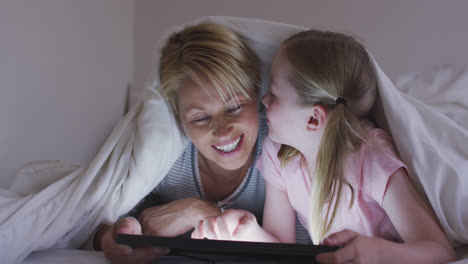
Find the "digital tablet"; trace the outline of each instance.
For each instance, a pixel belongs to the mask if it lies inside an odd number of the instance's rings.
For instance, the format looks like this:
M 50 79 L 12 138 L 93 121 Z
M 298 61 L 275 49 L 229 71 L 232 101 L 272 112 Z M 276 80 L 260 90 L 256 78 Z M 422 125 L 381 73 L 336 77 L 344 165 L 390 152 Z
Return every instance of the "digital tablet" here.
M 124 244 L 134 248 L 143 247 L 167 247 L 171 249 L 171 254 L 186 256 L 187 255 L 219 255 L 241 257 L 248 257 L 256 259 L 269 259 L 294 261 L 305 260 L 309 262 L 314 261 L 317 254 L 327 252 L 331 252 L 340 248 L 321 245 L 292 244 L 280 243 L 247 242 L 218 240 L 210 240 L 192 239 L 181 237 L 166 237 L 139 235 L 134 235 L 118 234 L 115 241 L 120 244 Z

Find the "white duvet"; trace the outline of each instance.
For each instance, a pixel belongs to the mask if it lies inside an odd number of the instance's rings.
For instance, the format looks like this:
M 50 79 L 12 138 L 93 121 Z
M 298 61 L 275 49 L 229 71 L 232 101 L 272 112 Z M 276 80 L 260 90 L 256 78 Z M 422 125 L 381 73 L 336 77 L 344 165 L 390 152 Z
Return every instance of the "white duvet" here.
M 3 263 L 20 263 L 32 252 L 53 248 L 78 248 L 84 245 L 95 228 L 102 222 L 112 222 L 130 209 L 147 193 L 156 186 L 182 152 L 186 141 L 179 132 L 166 104 L 154 89 L 159 84 L 157 79 L 145 92 L 145 100 L 137 104 L 120 122 L 90 165 L 85 168 L 59 161 L 47 161 L 30 163 L 20 170 L 10 190 L 0 190 L 0 254 Z M 468 130 L 465 124 L 468 119 L 467 88 L 468 82 L 466 78 L 459 86 L 451 84 L 449 93 L 446 89 L 431 91 L 422 86 L 415 94 L 416 98 L 399 91 L 376 64 L 381 103 L 376 112 L 379 124 L 391 132 L 400 155 L 409 168 L 411 178 L 420 192 L 426 195 L 453 246 L 468 244 L 468 174 Z M 282 40 L 294 33 L 306 29 L 297 26 L 252 19 L 228 17 L 205 17 L 187 25 L 205 22 L 218 23 L 229 27 L 242 35 L 261 60 L 264 74 L 268 73 L 272 56 Z M 169 34 L 183 27 L 173 27 L 161 39 L 160 44 L 166 40 Z M 411 87 L 406 87 L 405 93 L 411 94 Z M 439 105 L 431 102 L 444 102 Z

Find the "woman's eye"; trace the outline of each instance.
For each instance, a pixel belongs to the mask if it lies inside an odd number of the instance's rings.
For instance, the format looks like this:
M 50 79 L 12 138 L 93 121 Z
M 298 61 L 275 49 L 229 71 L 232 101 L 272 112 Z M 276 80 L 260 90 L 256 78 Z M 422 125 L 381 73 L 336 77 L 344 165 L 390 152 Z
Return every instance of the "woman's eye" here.
M 243 106 L 243 104 L 241 104 L 236 106 L 235 106 L 227 109 L 226 112 L 230 114 L 234 114 L 239 112 Z
M 206 123 L 209 119 L 209 117 L 207 116 L 199 118 L 193 120 L 192 122 L 196 124 L 200 124 L 198 125 Z

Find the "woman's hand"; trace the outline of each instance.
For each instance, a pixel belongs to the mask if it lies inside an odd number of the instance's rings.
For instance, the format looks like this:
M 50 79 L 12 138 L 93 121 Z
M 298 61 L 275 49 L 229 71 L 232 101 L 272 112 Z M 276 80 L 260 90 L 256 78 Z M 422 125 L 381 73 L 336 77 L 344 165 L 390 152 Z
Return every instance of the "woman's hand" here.
M 383 263 L 380 258 L 382 256 L 380 250 L 383 243 L 388 243 L 385 240 L 377 238 L 366 237 L 350 230 L 342 230 L 344 231 L 337 232 L 331 235 L 324 240 L 324 245 L 331 246 L 342 246 L 344 247 L 334 252 L 324 253 L 317 255 L 316 259 L 320 264 L 329 263 L 337 264 L 340 263 Z
M 250 241 L 258 241 L 258 233 L 264 232 L 262 228 L 259 226 L 255 217 L 252 213 L 242 210 L 238 210 L 228 209 L 221 216 L 213 217 L 200 221 L 196 228 L 192 233 L 192 238 L 199 239 L 208 238 L 206 239 L 227 240 Z
M 136 218 L 128 217 L 121 219 L 112 225 L 103 226 L 96 234 L 95 241 L 100 242 L 95 244 L 96 249 L 103 250 L 106 258 L 112 263 L 150 263 L 155 259 L 169 253 L 169 249 L 156 247 L 148 248 L 132 248 L 128 246 L 115 243 L 115 238 L 117 234 L 128 234 L 141 235 L 141 227 Z
M 175 201 L 167 204 L 145 209 L 138 218 L 142 226 L 143 232 L 146 235 L 153 235 L 171 237 L 180 235 L 196 227 L 199 221 L 209 217 L 217 216 L 221 214 L 221 210 L 209 203 L 199 198 L 192 197 Z

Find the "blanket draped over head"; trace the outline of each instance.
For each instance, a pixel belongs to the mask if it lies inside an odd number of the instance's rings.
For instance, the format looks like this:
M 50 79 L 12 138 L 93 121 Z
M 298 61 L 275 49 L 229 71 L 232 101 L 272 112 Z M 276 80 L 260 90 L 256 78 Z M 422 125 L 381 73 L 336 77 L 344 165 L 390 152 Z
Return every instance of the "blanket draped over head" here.
M 121 215 L 126 213 L 157 185 L 169 170 L 183 150 L 187 141 L 179 130 L 167 104 L 157 92 L 159 82 L 157 65 L 154 70 L 156 80 L 145 89 L 144 99 L 135 106 L 123 117 L 91 163 L 86 168 L 59 161 L 49 161 L 33 162 L 21 168 L 9 190 L 0 189 L 0 255 L 3 263 L 19 263 L 34 251 L 50 248 L 78 248 L 83 246 L 100 223 L 112 223 Z M 430 106 L 399 91 L 374 61 L 378 79 L 379 102 L 375 111 L 378 125 L 390 132 L 400 155 L 409 168 L 410 176 L 417 189 L 430 203 L 452 245 L 467 244 L 468 238 L 468 131 Z M 224 25 L 239 33 L 260 59 L 262 66 L 263 92 L 267 86 L 269 67 L 273 55 L 283 40 L 292 34 L 307 28 L 262 20 L 230 17 L 205 17 L 185 25 L 173 27 L 160 39 L 160 48 L 171 34 L 187 26 L 208 22 Z M 158 48 L 155 55 L 156 66 L 160 56 Z

